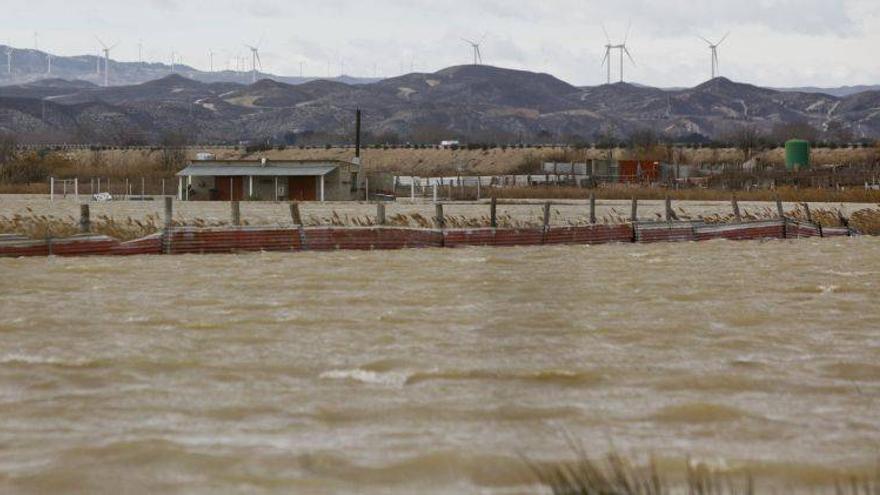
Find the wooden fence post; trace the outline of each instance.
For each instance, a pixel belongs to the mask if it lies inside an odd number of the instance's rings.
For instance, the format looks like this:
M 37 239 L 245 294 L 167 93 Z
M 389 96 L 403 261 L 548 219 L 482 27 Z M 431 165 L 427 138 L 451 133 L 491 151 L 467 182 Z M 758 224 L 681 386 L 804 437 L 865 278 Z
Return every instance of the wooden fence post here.
M 543 227 L 546 231 L 550 224 L 551 208 L 551 202 L 545 202 L 543 210 Z
M 173 197 L 165 197 L 165 214 L 163 236 L 163 254 L 171 254 L 172 229 L 173 223 Z
M 804 202 L 803 204 L 805 208 L 806 216 L 807 220 L 809 223 L 813 223 L 813 219 L 810 207 L 808 203 Z
M 632 199 L 631 211 L 631 215 L 630 219 L 632 223 L 634 223 L 638 222 L 638 200 L 635 196 Z
M 738 200 L 735 194 L 733 194 L 731 202 L 733 211 L 735 218 L 738 223 L 742 223 L 742 217 L 738 202 Z
M 665 200 L 666 220 L 668 222 L 672 222 L 673 220 L 677 220 L 677 216 L 676 216 L 672 207 L 672 202 L 671 197 L 667 195 Z
M 231 218 L 233 226 L 240 226 L 241 224 L 240 204 L 239 201 L 231 201 Z
M 497 228 L 498 223 L 497 222 L 497 197 L 492 196 L 490 206 L 490 226 L 493 228 Z
M 591 193 L 590 198 L 590 224 L 597 224 L 596 211 L 596 198 L 595 193 Z
M 90 206 L 87 204 L 82 204 L 80 214 L 80 233 L 90 233 L 91 229 L 90 214 Z
M 385 203 L 381 201 L 377 203 L 377 223 L 380 225 L 386 225 L 386 207 Z
M 783 205 L 781 198 L 777 195 L 776 200 L 777 211 L 779 218 L 784 219 L 785 217 L 785 213 Z
M 291 202 L 289 206 L 291 218 L 294 225 L 302 225 L 302 219 L 300 210 L 298 202 L 293 201 L 295 202 Z
M 439 203 L 435 205 L 435 221 L 439 229 L 445 228 L 445 219 L 443 207 L 443 203 Z

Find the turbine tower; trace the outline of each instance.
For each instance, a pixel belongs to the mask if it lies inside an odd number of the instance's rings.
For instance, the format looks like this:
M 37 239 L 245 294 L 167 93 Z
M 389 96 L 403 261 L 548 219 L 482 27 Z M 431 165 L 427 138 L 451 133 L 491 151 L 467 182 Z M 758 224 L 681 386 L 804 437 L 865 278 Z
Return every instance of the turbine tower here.
M 603 60 L 603 66 L 607 65 L 607 81 L 609 85 L 611 82 L 611 78 L 612 50 L 619 50 L 619 60 L 620 80 L 621 84 L 625 81 L 624 77 L 625 57 L 629 58 L 630 62 L 635 66 L 636 64 L 627 46 L 628 37 L 631 30 L 631 24 L 627 29 L 623 42 L 619 44 L 613 44 L 610 37 L 605 29 L 603 24 L 603 31 L 605 32 L 607 43 L 605 46 L 605 57 Z
M 245 44 L 246 47 L 250 49 L 252 57 L 252 83 L 256 83 L 258 75 L 257 68 L 259 64 L 260 71 L 262 69 L 262 65 L 259 53 L 259 48 L 262 42 L 262 38 L 256 45 L 251 45 Z
M 7 70 L 8 74 L 12 75 L 12 58 L 14 50 L 12 47 L 7 47 L 6 49 L 7 63 Z
M 104 87 L 109 87 L 109 71 L 110 51 L 118 46 L 118 43 L 114 44 L 115 45 L 109 47 L 100 40 L 101 39 L 96 37 L 97 40 L 102 47 L 102 49 L 104 56 Z
M 214 57 L 215 53 L 213 50 L 209 50 L 209 54 L 210 72 L 213 73 L 214 71 Z
M 462 42 L 463 41 L 471 46 L 473 50 L 473 55 L 474 61 L 473 66 L 482 65 L 481 46 L 486 37 L 485 33 L 479 42 L 475 42 L 468 39 L 462 38 Z
M 729 31 L 719 42 L 713 43 L 707 39 L 702 36 L 698 37 L 708 44 L 711 52 L 711 78 L 714 79 L 719 75 L 720 71 L 720 67 L 718 55 L 718 47 L 729 37 L 730 33 Z
M 53 56 L 47 52 L 46 56 L 47 60 L 47 75 L 51 75 L 52 67 L 52 60 Z

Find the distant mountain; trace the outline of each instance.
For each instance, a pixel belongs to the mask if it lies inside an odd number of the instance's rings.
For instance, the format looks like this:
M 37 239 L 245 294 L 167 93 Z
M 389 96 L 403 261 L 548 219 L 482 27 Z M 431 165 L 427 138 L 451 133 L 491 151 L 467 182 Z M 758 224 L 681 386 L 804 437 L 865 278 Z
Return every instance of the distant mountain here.
M 872 91 L 880 91 L 880 85 L 857 85 L 855 86 L 847 86 L 832 88 L 804 87 L 798 88 L 778 88 L 779 91 L 794 92 L 817 93 L 821 93 L 839 97 L 844 97 L 854 95 L 860 93 Z
M 49 72 L 49 53 L 31 49 L 21 49 L 0 45 L 4 70 L 0 71 L 0 86 L 9 85 L 24 85 L 45 79 L 89 82 L 98 85 L 103 85 L 104 81 L 103 69 L 104 59 L 95 55 L 87 55 L 68 57 L 51 55 L 51 72 Z M 201 71 L 183 64 L 177 64 L 172 71 L 172 66 L 162 63 L 121 62 L 111 59 L 109 63 L 109 85 L 115 86 L 135 85 L 175 74 L 203 82 L 234 82 L 244 84 L 252 82 L 253 75 L 250 70 L 242 72 L 226 70 L 211 72 Z M 298 84 L 322 78 L 278 76 L 259 72 L 258 79 L 270 79 L 293 84 Z M 359 84 L 375 82 L 375 78 L 358 78 L 344 75 L 339 77 L 329 79 L 349 84 Z M 5 71 L 7 48 L 12 50 L 12 72 Z
M 176 74 L 140 84 L 104 88 L 80 81 L 44 81 L 0 87 L 0 131 L 12 132 L 29 141 L 69 141 L 110 144 L 153 143 L 166 132 L 180 132 L 199 142 L 226 142 L 270 138 L 291 140 L 291 136 L 315 133 L 350 136 L 353 131 L 353 113 L 356 108 L 365 110 L 365 130 L 375 135 L 393 134 L 422 143 L 454 137 L 467 142 L 563 139 L 574 135 L 589 140 L 611 133 L 623 138 L 636 130 L 648 128 L 681 140 L 723 138 L 745 124 L 768 132 L 777 124 L 808 123 L 821 132 L 833 127 L 850 133 L 854 138 L 880 138 L 880 90 L 841 97 L 823 93 L 778 91 L 718 78 L 689 89 L 665 90 L 622 83 L 584 88 L 575 87 L 550 75 L 484 66 L 458 66 L 430 74 L 415 73 L 371 83 L 357 85 L 318 80 L 296 85 L 268 79 L 249 84 L 230 82 L 202 82 Z

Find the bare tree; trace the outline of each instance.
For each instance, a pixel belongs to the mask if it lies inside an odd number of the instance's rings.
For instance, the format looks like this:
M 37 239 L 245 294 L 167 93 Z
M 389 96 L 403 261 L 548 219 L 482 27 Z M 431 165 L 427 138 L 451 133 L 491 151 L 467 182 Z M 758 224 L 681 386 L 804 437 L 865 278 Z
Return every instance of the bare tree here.
M 186 146 L 190 143 L 187 137 L 184 133 L 170 131 L 163 134 L 160 139 L 161 151 L 161 162 L 164 171 L 168 173 L 175 172 L 182 168 L 186 163 Z
M 843 145 L 851 143 L 854 138 L 854 134 L 851 128 L 850 128 L 841 121 L 837 120 L 833 120 L 829 122 L 828 121 L 825 133 L 827 139 L 834 144 Z
M 742 152 L 744 161 L 747 162 L 751 160 L 755 149 L 760 148 L 765 139 L 760 130 L 755 125 L 744 125 L 737 128 L 730 133 L 727 139 L 732 145 Z
M 653 129 L 648 128 L 644 128 L 633 131 L 629 137 L 629 148 L 635 159 L 640 160 L 654 160 L 666 158 L 667 153 L 666 148 L 661 146 L 660 137 Z
M 14 135 L 4 133 L 0 135 L 0 166 L 3 166 L 14 161 L 17 156 L 17 140 Z
M 773 129 L 772 136 L 776 144 L 781 144 L 791 139 L 801 139 L 813 142 L 817 141 L 819 137 L 819 131 L 807 122 L 802 121 L 786 123 L 777 124 Z

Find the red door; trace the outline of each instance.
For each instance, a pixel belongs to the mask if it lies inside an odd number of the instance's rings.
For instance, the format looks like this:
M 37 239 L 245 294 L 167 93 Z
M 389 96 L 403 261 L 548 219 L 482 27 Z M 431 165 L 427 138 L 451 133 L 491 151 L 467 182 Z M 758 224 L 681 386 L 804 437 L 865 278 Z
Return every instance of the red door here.
M 243 200 L 244 197 L 243 192 L 244 177 L 240 176 L 234 177 L 215 177 L 216 200 L 222 201 Z
M 316 189 L 317 187 L 316 177 L 289 177 L 289 199 L 297 201 L 316 201 L 317 197 Z

